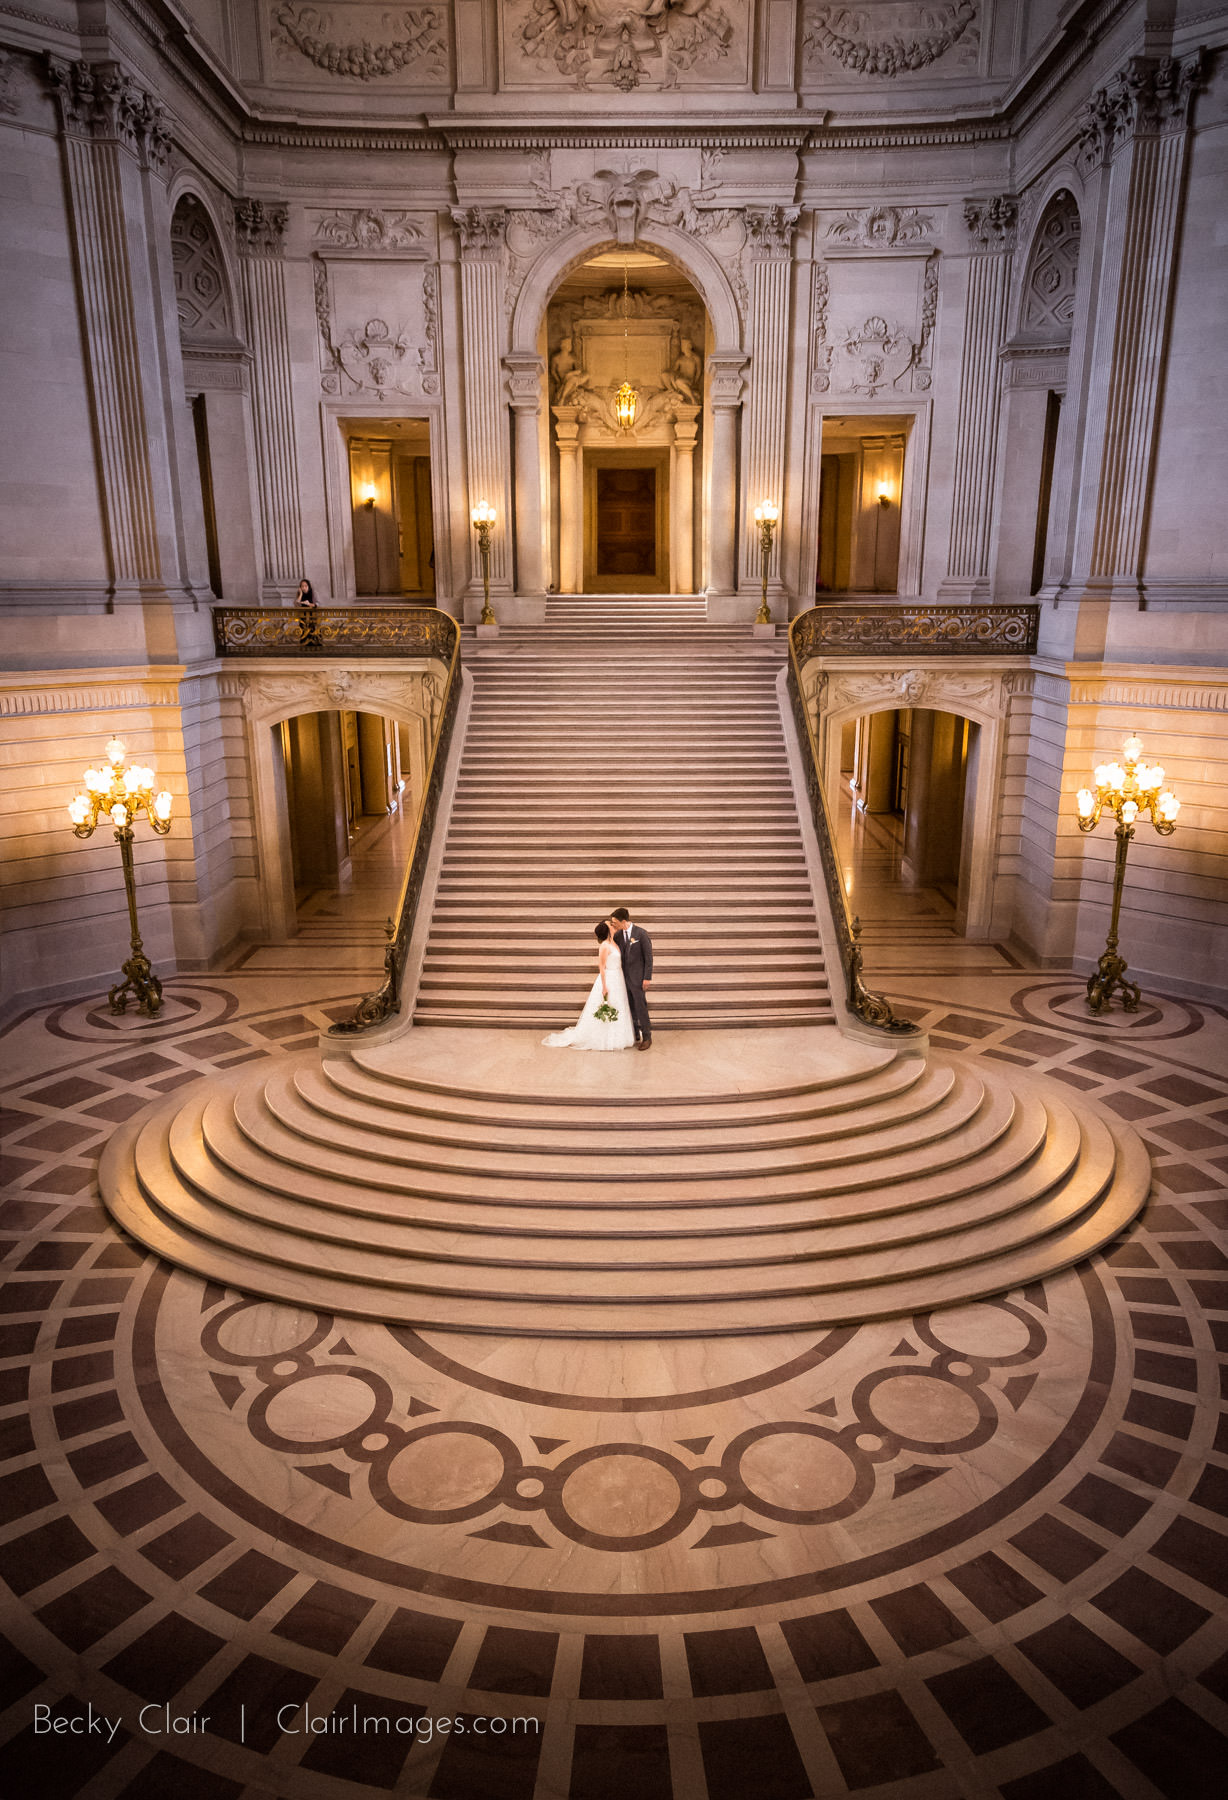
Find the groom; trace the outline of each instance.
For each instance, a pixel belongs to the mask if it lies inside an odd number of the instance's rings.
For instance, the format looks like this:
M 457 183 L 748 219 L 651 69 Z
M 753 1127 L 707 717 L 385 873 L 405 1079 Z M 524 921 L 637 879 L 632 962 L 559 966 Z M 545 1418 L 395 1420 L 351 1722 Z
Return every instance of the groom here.
M 620 907 L 611 913 L 609 923 L 621 953 L 624 977 L 636 1035 L 636 1049 L 645 1051 L 652 1043 L 652 1031 L 645 992 L 652 978 L 652 945 L 648 934 L 631 923 L 628 908 Z

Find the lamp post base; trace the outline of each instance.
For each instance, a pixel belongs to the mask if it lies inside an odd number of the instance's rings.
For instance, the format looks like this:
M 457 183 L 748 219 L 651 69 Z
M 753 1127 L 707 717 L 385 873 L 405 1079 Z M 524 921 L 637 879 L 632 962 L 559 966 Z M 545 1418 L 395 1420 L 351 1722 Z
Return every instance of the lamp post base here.
M 1121 990 L 1123 1011 L 1132 1012 L 1139 1008 L 1142 993 L 1138 985 L 1125 979 L 1128 964 L 1118 953 L 1114 945 L 1109 945 L 1100 957 L 1096 971 L 1087 981 L 1087 1001 L 1091 1010 L 1098 1014 L 1108 1008 L 1115 992 Z
M 108 997 L 111 1011 L 120 1015 L 125 1011 L 129 997 L 135 998 L 138 1011 L 154 1017 L 162 1005 L 162 985 L 138 941 L 133 946 L 133 954 L 121 969 L 126 980 L 110 988 Z

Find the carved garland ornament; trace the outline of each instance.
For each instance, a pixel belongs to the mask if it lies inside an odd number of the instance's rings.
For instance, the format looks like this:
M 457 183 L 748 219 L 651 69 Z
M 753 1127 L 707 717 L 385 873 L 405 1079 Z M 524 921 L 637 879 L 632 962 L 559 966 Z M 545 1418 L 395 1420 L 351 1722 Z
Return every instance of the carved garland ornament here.
M 281 4 L 273 14 L 272 40 L 283 52 L 296 51 L 325 73 L 366 81 L 398 73 L 414 64 L 418 73 L 437 77 L 444 72 L 446 53 L 443 9 L 432 6 L 405 8 L 384 17 L 397 19 L 404 36 L 379 44 L 366 39 L 342 43 L 327 37 L 333 21 L 327 12 L 311 6 Z
M 969 48 L 979 40 L 974 29 L 979 7 L 974 0 L 958 0 L 952 4 L 841 8 L 823 5 L 811 12 L 802 38 L 807 60 L 829 59 L 856 75 L 893 78 L 917 72 L 940 60 L 962 39 Z
M 677 86 L 680 74 L 696 66 L 715 63 L 728 56 L 735 30 L 727 13 L 713 0 L 532 0 L 527 16 L 513 34 L 525 55 L 539 62 L 549 61 L 582 92 L 594 85 L 612 85 L 627 93 L 647 82 L 663 90 Z

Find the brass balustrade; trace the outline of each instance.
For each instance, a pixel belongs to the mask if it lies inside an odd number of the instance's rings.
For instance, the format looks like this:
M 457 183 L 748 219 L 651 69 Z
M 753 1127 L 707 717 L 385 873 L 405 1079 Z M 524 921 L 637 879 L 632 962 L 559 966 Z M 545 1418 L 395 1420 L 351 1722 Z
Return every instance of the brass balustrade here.
M 219 657 L 323 657 L 331 655 L 379 657 L 425 655 L 451 662 L 457 629 L 450 615 L 435 608 L 405 605 L 362 606 L 342 608 L 306 607 L 257 608 L 218 607 L 213 609 L 214 635 Z
M 1033 603 L 978 605 L 914 605 L 894 603 L 887 605 L 848 606 L 819 603 L 796 620 L 798 650 L 803 662 L 813 657 L 893 655 L 901 651 L 950 656 L 1031 655 L 1037 650 L 1039 607 Z
M 815 615 L 808 611 L 793 621 L 789 634 L 788 688 L 798 736 L 806 784 L 842 970 L 848 1007 L 860 1023 L 896 1036 L 917 1035 L 916 1023 L 896 1017 L 888 1000 L 866 988 L 862 973 L 861 925 L 848 906 L 835 840 L 835 833 L 823 786 L 815 729 L 805 706 L 801 678 L 803 664 L 817 652 L 803 647 L 810 641 L 806 626 Z

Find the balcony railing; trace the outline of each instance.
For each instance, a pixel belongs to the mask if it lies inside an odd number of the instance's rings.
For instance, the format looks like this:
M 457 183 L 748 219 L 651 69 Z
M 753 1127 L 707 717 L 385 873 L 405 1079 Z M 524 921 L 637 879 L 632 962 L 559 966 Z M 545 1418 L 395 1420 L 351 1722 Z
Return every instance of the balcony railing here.
M 793 621 L 789 633 L 790 650 L 787 681 L 802 756 L 806 786 L 816 835 L 849 1010 L 861 1024 L 900 1037 L 916 1034 L 919 1028 L 911 1021 L 897 1018 L 888 1000 L 866 988 L 862 975 L 861 924 L 850 912 L 836 847 L 835 834 L 824 790 L 814 724 L 808 714 L 803 695 L 802 678 L 804 664 L 819 652 L 806 647 L 810 635 L 805 628 L 815 615 L 810 610 Z
M 1035 603 L 979 605 L 871 604 L 853 606 L 821 602 L 796 618 L 793 640 L 802 663 L 814 657 L 918 655 L 977 656 L 1031 655 L 1036 652 L 1039 608 Z
M 368 657 L 432 656 L 450 663 L 457 636 L 455 621 L 445 612 L 433 608 L 407 605 L 365 606 L 351 607 L 213 608 L 215 644 L 220 657 L 323 657 L 327 656 Z

